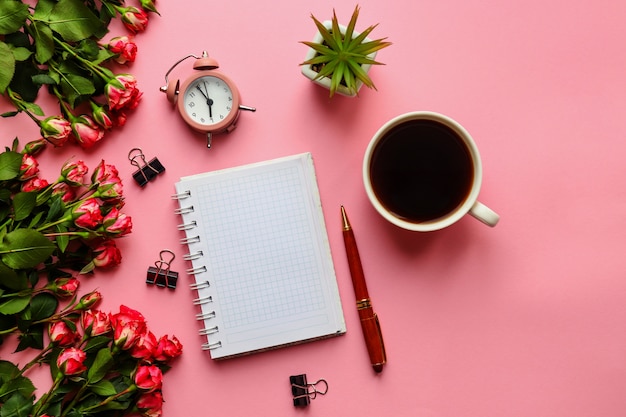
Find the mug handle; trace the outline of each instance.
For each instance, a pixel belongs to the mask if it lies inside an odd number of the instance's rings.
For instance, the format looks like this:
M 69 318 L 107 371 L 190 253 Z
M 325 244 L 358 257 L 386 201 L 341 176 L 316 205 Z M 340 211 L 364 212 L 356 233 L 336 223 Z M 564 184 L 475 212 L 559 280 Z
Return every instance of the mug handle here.
M 469 214 L 475 218 L 488 226 L 493 227 L 497 224 L 500 218 L 498 214 L 483 204 L 478 201 L 476 201 L 469 211 Z

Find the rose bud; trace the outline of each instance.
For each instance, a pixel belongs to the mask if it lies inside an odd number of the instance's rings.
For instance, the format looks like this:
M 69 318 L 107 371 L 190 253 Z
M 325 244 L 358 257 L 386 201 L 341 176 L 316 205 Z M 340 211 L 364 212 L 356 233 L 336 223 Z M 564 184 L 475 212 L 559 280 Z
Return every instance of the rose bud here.
M 37 177 L 31 178 L 22 183 L 21 187 L 21 191 L 26 192 L 34 192 L 42 190 L 50 185 L 47 180 Z
M 28 154 L 23 154 L 22 158 L 22 162 L 20 168 L 20 180 L 25 180 L 36 177 L 39 173 L 39 165 L 36 159 L 32 155 Z
M 94 265 L 99 268 L 108 268 L 116 266 L 120 264 L 122 259 L 121 252 L 117 247 L 115 243 L 112 239 L 108 239 L 103 241 L 97 246 L 92 250 L 95 256 L 93 260 Z
M 47 144 L 46 140 L 44 139 L 40 139 L 33 141 L 29 142 L 25 145 L 23 150 L 22 153 L 28 154 L 32 156 L 34 156 L 38 154 L 44 149 Z
M 103 226 L 108 234 L 119 236 L 122 236 L 130 233 L 132 229 L 132 221 L 131 217 L 125 214 L 120 212 L 115 206 L 103 219 Z
M 56 146 L 61 146 L 65 144 L 72 133 L 71 122 L 61 116 L 51 116 L 40 122 L 40 132 L 43 138 Z
M 121 15 L 121 19 L 125 27 L 132 32 L 135 33 L 144 31 L 147 27 L 148 23 L 148 16 L 146 12 L 135 7 L 132 6 L 122 9 Z
M 82 115 L 75 118 L 71 125 L 73 136 L 82 148 L 86 149 L 90 148 L 103 138 L 104 134 L 104 130 L 88 115 Z
M 147 330 L 146 322 L 143 316 L 137 311 L 122 305 L 120 308 L 120 312 L 111 316 L 111 322 L 114 333 L 113 339 L 115 346 L 116 346 L 123 350 L 127 350 L 133 347 L 138 340 Z
M 163 397 L 161 391 L 145 392 L 140 396 L 136 404 L 138 409 L 142 411 L 142 415 L 148 417 L 158 417 L 162 415 Z
M 83 372 L 88 368 L 83 364 L 87 356 L 83 350 L 77 348 L 71 347 L 64 350 L 60 354 L 57 359 L 57 366 L 63 375 L 71 376 L 72 375 L 76 375 Z
M 153 365 L 144 365 L 138 367 L 135 373 L 134 380 L 136 386 L 140 389 L 144 391 L 150 392 L 161 389 L 162 385 L 162 377 L 163 379 L 162 371 L 157 366 Z
M 88 198 L 75 208 L 73 212 L 74 222 L 78 227 L 93 230 L 102 223 L 103 217 L 100 208 L 100 202 L 94 198 Z
M 168 361 L 172 359 L 181 355 L 183 346 L 178 339 L 173 335 L 170 339 L 166 334 L 159 339 L 156 348 L 154 352 L 154 358 L 159 361 L 164 362 Z
M 138 338 L 134 346 L 130 350 L 131 356 L 137 359 L 141 359 L 147 362 L 150 362 L 153 356 L 153 354 L 157 345 L 157 340 L 154 334 L 150 331 L 146 331 L 145 333 Z
M 84 310 L 81 315 L 81 325 L 86 334 L 92 337 L 102 335 L 108 333 L 111 329 L 111 325 L 109 315 L 101 311 L 97 310 Z
M 67 162 L 62 166 L 61 171 L 61 176 L 60 180 L 68 183 L 73 186 L 80 186 L 84 185 L 84 178 L 87 173 L 89 169 L 85 163 L 81 160 L 71 162 Z
M 70 326 L 64 321 L 56 321 L 58 322 L 51 323 L 48 329 L 49 339 L 50 337 L 50 342 L 57 346 L 66 347 L 73 345 L 74 342 L 77 341 L 79 336 L 74 329 L 70 328 Z
M 101 294 L 97 291 L 93 291 L 80 298 L 78 305 L 74 308 L 77 310 L 86 310 L 90 308 L 97 304 L 102 298 Z
M 53 284 L 53 290 L 58 296 L 63 297 L 72 297 L 76 292 L 78 288 L 80 283 L 78 279 L 74 278 L 57 278 Z
M 114 59 L 117 63 L 122 64 L 129 62 L 134 62 L 136 57 L 137 51 L 137 47 L 136 43 L 132 41 L 129 37 L 125 36 L 117 37 L 110 40 L 108 47 L 109 50 L 117 55 Z

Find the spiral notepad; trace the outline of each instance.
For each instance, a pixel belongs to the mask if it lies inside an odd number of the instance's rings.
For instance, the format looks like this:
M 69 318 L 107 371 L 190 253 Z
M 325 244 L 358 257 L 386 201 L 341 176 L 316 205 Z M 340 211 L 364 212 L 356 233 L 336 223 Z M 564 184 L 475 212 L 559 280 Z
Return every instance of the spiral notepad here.
M 192 263 L 187 272 L 195 278 L 191 288 L 198 293 L 194 303 L 200 306 L 197 318 L 202 324 L 200 334 L 207 337 L 202 349 L 209 350 L 212 359 L 220 359 L 343 334 L 346 330 L 319 194 L 312 156 L 307 153 L 186 177 L 176 183 L 177 213 L 183 218 L 179 228 L 186 235 L 180 242 L 188 246 L 189 253 L 184 257 Z

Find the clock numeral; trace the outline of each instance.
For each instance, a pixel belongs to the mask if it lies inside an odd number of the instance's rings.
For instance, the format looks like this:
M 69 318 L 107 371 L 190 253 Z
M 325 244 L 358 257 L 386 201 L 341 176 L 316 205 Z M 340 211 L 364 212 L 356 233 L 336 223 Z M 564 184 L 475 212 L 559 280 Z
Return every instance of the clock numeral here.
M 190 98 L 195 98 L 195 92 L 191 91 L 193 92 L 191 92 L 188 94 Z
M 224 115 L 220 114 L 220 119 L 224 119 Z
M 228 99 L 230 101 L 234 100 L 233 99 L 232 96 L 229 96 Z
M 191 102 L 187 105 L 191 108 L 193 108 L 195 106 L 195 102 Z
M 229 112 L 232 108 L 231 106 L 227 106 L 226 108 Z

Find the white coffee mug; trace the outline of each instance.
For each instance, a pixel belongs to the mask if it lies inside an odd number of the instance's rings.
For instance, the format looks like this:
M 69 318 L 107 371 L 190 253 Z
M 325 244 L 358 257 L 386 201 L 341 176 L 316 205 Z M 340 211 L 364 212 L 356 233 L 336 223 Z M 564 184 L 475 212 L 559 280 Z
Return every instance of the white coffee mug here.
M 375 133 L 366 150 L 363 161 L 363 177 L 365 189 L 369 199 L 377 211 L 391 223 L 408 230 L 424 232 L 438 230 L 451 225 L 467 214 L 492 227 L 498 223 L 499 215 L 477 200 L 482 181 L 482 168 L 481 159 L 476 145 L 469 133 L 458 123 L 447 116 L 434 112 L 418 111 L 400 115 L 387 122 Z

